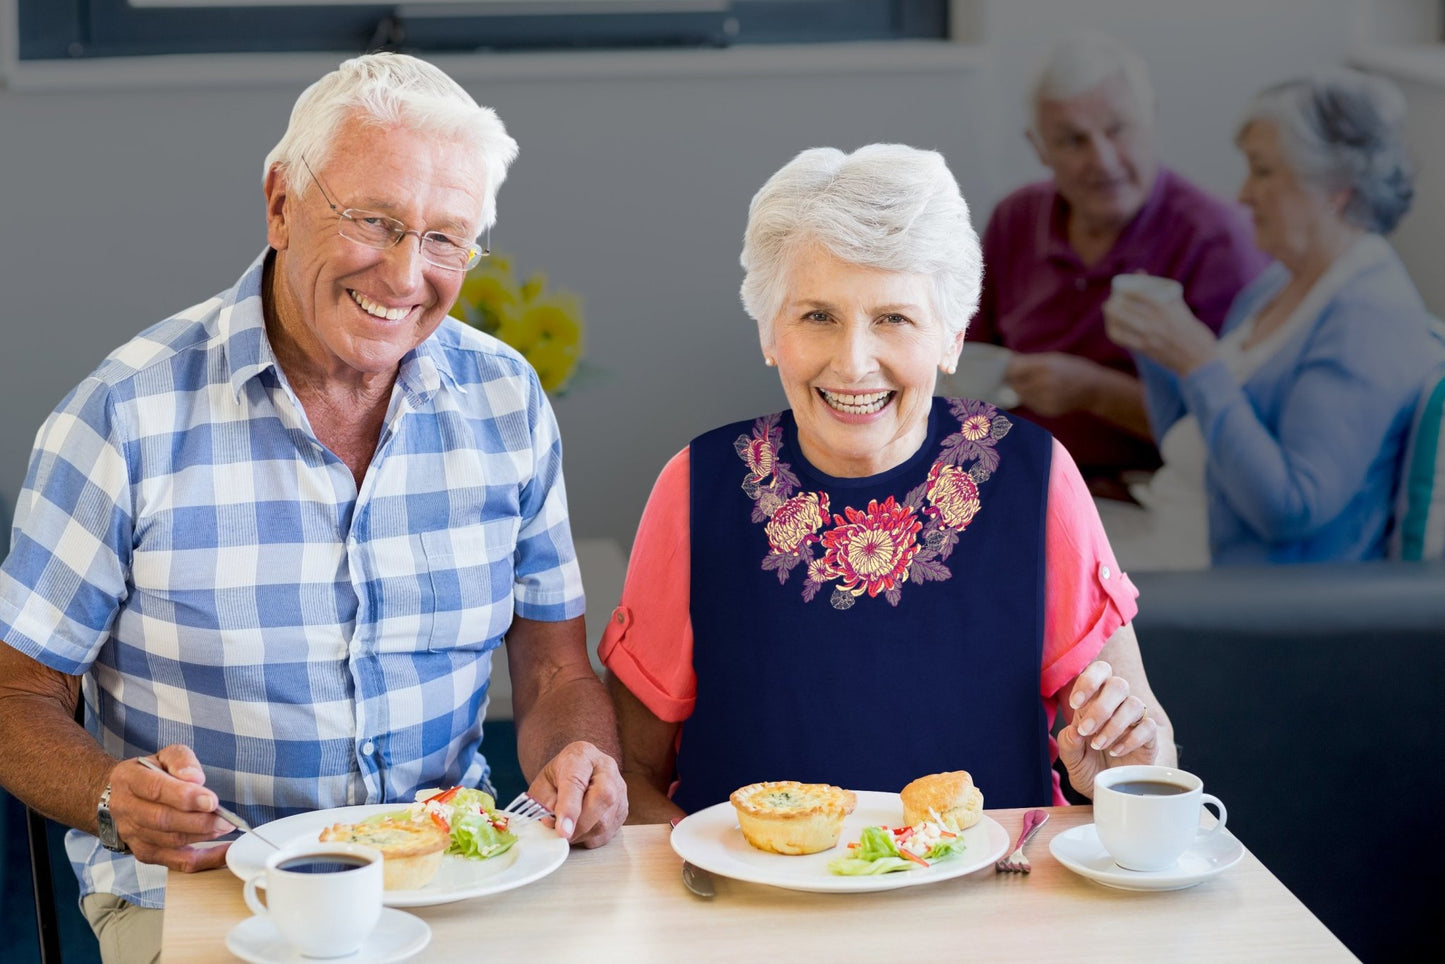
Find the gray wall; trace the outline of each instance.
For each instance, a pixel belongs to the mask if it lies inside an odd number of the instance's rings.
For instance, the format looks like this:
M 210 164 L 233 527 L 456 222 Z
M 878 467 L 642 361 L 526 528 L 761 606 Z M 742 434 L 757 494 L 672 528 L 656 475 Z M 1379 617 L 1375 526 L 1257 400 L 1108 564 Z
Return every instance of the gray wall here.
M 565 55 L 504 66 L 479 58 L 442 61 L 481 101 L 497 108 L 523 148 L 501 198 L 495 245 L 524 271 L 545 270 L 555 285 L 581 294 L 587 317 L 587 362 L 597 375 L 555 403 L 564 434 L 574 524 L 579 536 L 612 538 L 627 546 L 657 470 L 696 431 L 783 405 L 774 375 L 761 365 L 755 333 L 739 307 L 737 254 L 749 197 L 769 174 L 802 147 L 894 140 L 942 150 L 975 208 L 978 227 L 1001 192 L 1041 173 L 1020 139 L 1022 91 L 1031 65 L 1061 28 L 1089 23 L 1137 41 L 1153 65 L 1160 97 L 1162 150 L 1171 164 L 1216 190 L 1232 193 L 1241 168 L 1230 143 L 1234 116 L 1245 95 L 1267 81 L 1341 57 L 1349 42 L 1348 1 L 1270 4 L 1266 13 L 1252 0 L 1219 0 L 1198 10 L 1137 0 L 1017 0 L 983 5 L 984 46 L 947 64 L 911 52 L 890 56 L 777 50 L 726 59 L 713 52 L 637 57 L 620 70 L 617 58 Z M 103 77 L 69 89 L 0 89 L 0 182 L 8 224 L 0 265 L 5 337 L 0 363 L 0 492 L 14 498 L 36 427 L 57 401 L 111 349 L 141 328 L 230 284 L 263 244 L 261 159 L 280 134 L 295 95 L 336 58 L 302 65 L 268 63 L 225 83 L 204 68 L 178 68 L 155 83 Z

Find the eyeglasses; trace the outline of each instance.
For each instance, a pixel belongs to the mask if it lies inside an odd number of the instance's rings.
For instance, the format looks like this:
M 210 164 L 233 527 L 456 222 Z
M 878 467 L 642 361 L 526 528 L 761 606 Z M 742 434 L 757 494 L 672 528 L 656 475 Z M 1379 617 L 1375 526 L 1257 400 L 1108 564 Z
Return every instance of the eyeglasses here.
M 475 266 L 481 258 L 490 254 L 490 226 L 486 230 L 482 244 L 452 237 L 441 232 L 410 229 L 401 221 L 376 212 L 352 208 L 340 209 L 335 203 L 303 156 L 302 162 L 330 208 L 339 217 L 338 232 L 341 237 L 372 248 L 387 249 L 395 246 L 408 235 L 418 236 L 421 257 L 430 264 L 449 270 L 466 271 Z

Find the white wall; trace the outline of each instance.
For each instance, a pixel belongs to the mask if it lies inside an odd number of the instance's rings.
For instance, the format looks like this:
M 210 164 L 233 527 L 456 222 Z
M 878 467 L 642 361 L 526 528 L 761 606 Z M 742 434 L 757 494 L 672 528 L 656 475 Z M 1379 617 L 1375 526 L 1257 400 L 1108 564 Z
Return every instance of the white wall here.
M 1235 113 L 1246 95 L 1263 83 L 1340 58 L 1350 43 L 1353 0 L 1214 0 L 1196 5 L 1140 0 L 1002 0 L 984 5 L 985 64 L 961 57 L 950 67 L 909 53 L 862 66 L 855 54 L 824 52 L 824 67 L 800 68 L 787 50 L 753 57 L 746 68 L 690 70 L 683 55 L 655 72 L 590 70 L 494 72 L 451 60 L 479 100 L 497 107 L 523 148 L 501 198 L 496 247 L 584 297 L 589 363 L 601 376 L 558 401 L 576 530 L 581 536 L 612 538 L 627 546 L 656 471 L 693 433 L 781 406 L 784 401 L 737 300 L 737 256 L 748 200 L 767 175 L 804 146 L 895 140 L 943 150 L 982 221 L 1001 192 L 1041 173 L 1020 138 L 1023 88 L 1036 58 L 1066 26 L 1098 25 L 1138 44 L 1153 65 L 1161 106 L 1161 148 L 1167 162 L 1213 189 L 1232 193 L 1240 168 L 1230 142 Z M 77 90 L 0 90 L 0 174 L 7 225 L 0 260 L 6 338 L 0 359 L 0 492 L 14 498 L 36 426 L 64 393 L 113 347 L 144 326 L 229 284 L 264 244 L 259 168 L 303 82 L 289 75 L 221 85 L 168 83 L 132 90 L 101 83 Z

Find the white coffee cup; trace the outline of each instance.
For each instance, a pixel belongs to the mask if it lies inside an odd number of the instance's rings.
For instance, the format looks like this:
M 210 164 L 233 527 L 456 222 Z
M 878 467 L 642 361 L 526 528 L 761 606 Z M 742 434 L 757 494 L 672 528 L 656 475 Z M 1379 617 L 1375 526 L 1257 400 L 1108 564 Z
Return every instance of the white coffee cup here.
M 1095 777 L 1093 803 L 1094 824 L 1101 843 L 1121 868 L 1137 871 L 1160 871 L 1172 867 L 1198 837 L 1220 832 L 1226 824 L 1227 810 L 1217 797 L 1203 792 L 1200 777 L 1169 766 L 1134 765 L 1108 769 Z M 1208 830 L 1201 829 L 1201 812 L 1205 804 L 1212 804 L 1218 809 L 1218 821 Z
M 282 937 L 304 957 L 335 958 L 355 953 L 374 929 L 380 917 L 383 891 L 383 857 L 377 849 L 349 843 L 330 843 L 280 851 L 267 858 L 264 871 L 254 875 L 245 882 L 244 899 L 255 914 L 269 917 Z M 257 886 L 265 886 L 266 899 L 263 904 L 257 893 Z
M 1165 302 L 1182 298 L 1183 292 L 1182 284 L 1174 279 L 1138 273 L 1116 274 L 1111 279 L 1111 295 L 1119 295 L 1127 293 L 1139 294 L 1157 302 Z

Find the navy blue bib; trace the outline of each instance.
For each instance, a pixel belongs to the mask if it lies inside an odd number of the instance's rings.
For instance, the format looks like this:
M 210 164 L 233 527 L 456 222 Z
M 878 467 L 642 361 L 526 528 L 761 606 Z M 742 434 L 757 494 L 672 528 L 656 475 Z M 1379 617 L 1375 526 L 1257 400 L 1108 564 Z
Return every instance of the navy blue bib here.
M 723 801 L 737 788 L 767 779 L 828 783 L 856 790 L 898 791 L 917 776 L 956 769 L 969 770 L 990 808 L 1048 805 L 1053 801 L 1046 724 L 1039 692 L 1042 660 L 1045 516 L 1052 441 L 1045 431 L 974 400 L 934 399 L 926 441 L 914 457 L 885 473 L 855 480 L 827 476 L 808 464 L 800 451 L 791 412 L 726 426 L 691 441 L 691 615 L 697 688 L 695 711 L 682 727 L 674 800 L 688 813 Z

